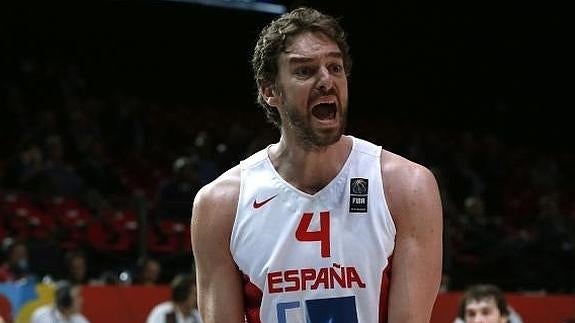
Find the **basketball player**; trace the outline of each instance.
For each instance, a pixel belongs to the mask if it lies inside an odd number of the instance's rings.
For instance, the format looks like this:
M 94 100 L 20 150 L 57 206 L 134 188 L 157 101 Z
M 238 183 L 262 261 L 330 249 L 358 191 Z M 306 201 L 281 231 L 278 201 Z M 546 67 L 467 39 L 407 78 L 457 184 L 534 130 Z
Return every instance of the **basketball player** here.
M 256 46 L 252 62 L 259 91 L 258 98 L 271 121 L 277 125 L 281 134 L 280 141 L 251 156 L 200 190 L 194 201 L 192 224 L 192 242 L 197 268 L 199 304 L 204 323 L 239 322 L 272 322 L 287 323 L 297 322 L 318 323 L 428 322 L 439 287 L 442 259 L 442 210 L 436 180 L 429 170 L 366 141 L 343 134 L 348 106 L 348 77 L 350 69 L 350 59 L 344 33 L 336 20 L 313 9 L 299 8 L 275 20 L 262 31 Z

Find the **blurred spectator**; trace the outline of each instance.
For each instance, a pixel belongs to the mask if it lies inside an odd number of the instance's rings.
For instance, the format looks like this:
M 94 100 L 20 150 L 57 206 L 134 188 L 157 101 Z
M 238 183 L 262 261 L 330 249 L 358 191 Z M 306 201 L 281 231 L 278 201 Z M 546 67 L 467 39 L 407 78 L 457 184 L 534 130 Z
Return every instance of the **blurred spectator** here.
M 464 199 L 463 208 L 463 212 L 454 220 L 459 222 L 456 235 L 457 248 L 453 251 L 454 257 L 454 268 L 452 268 L 452 272 L 456 277 L 459 276 L 459 283 L 465 282 L 471 284 L 481 281 L 490 280 L 495 280 L 499 281 L 500 271 L 497 264 L 501 259 L 501 251 L 491 249 L 495 246 L 499 245 L 505 236 L 492 216 L 485 215 L 485 204 L 482 196 L 470 196 Z M 455 285 L 456 290 L 464 287 Z
M 104 270 L 101 274 L 98 280 L 103 284 L 106 285 L 117 285 L 121 283 L 119 276 L 119 273 L 113 270 Z
M 465 292 L 459 304 L 458 317 L 454 323 L 522 323 L 522 319 L 508 304 L 504 294 L 497 286 L 485 284 L 471 285 Z
M 15 158 L 7 162 L 6 169 L 6 177 L 5 182 L 7 187 L 14 188 L 20 188 L 18 187 L 27 188 L 31 186 L 30 181 L 37 176 L 37 174 L 43 169 L 43 155 L 41 149 L 37 144 L 31 142 L 25 144 Z
M 573 291 L 573 285 L 572 276 L 575 269 L 575 243 L 570 236 L 569 232 L 570 228 L 569 217 L 560 209 L 558 192 L 553 194 L 542 195 L 538 200 L 538 211 L 533 225 L 537 230 L 534 243 L 537 246 L 534 251 L 540 255 L 533 254 L 528 266 L 535 266 L 539 268 L 539 273 L 536 277 L 536 287 L 542 288 L 548 291 L 559 293 L 565 293 Z M 535 258 L 542 258 L 557 259 L 553 262 L 544 262 L 540 264 L 536 264 Z M 541 281 L 540 277 L 547 277 Z
M 5 256 L 5 260 L 0 267 L 0 282 L 6 282 L 23 280 L 32 277 L 28 267 L 29 263 L 27 245 L 21 241 L 15 241 L 10 238 L 6 238 L 3 243 L 2 249 L 3 249 Z
M 215 162 L 216 158 L 216 149 L 213 138 L 212 134 L 206 131 L 200 131 L 195 138 L 194 143 L 194 147 L 196 151 L 199 158 L 197 162 L 198 163 L 199 179 L 202 184 L 203 185 L 207 184 L 218 176 L 219 176 L 219 171 L 217 163 Z
M 65 256 L 65 280 L 69 281 L 70 283 L 79 285 L 86 284 L 90 282 L 88 275 L 87 261 L 85 256 L 83 252 L 79 250 L 75 250 L 73 251 L 69 251 Z
M 117 170 L 113 166 L 107 155 L 106 146 L 100 142 L 90 142 L 84 156 L 79 164 L 78 173 L 83 179 L 85 187 L 89 190 L 93 190 L 102 197 L 111 196 L 123 192 L 123 188 L 120 177 Z
M 152 258 L 145 258 L 140 264 L 137 269 L 134 284 L 143 285 L 156 285 L 159 281 L 160 276 L 161 272 L 161 264 L 156 260 Z
M 172 177 L 159 188 L 156 200 L 155 213 L 158 219 L 169 219 L 188 220 L 191 215 L 191 206 L 193 198 L 201 186 L 198 171 L 197 161 L 189 157 L 179 157 L 173 162 L 172 171 Z
M 42 306 L 36 309 L 32 314 L 31 319 L 31 323 L 89 323 L 86 317 L 81 313 L 81 309 L 83 300 L 80 291 L 80 286 L 71 284 L 67 282 L 63 281 L 58 283 L 55 290 L 54 303 Z
M 172 295 L 171 300 L 158 304 L 152 309 L 147 318 L 146 323 L 201 323 L 201 318 L 197 306 L 197 294 L 195 278 L 193 275 L 186 274 L 182 274 L 175 277 L 171 284 Z
M 146 140 L 146 130 L 144 122 L 144 112 L 142 108 L 144 103 L 141 99 L 135 96 L 119 94 L 118 92 L 106 111 L 106 116 L 109 133 L 103 135 L 104 139 L 108 135 L 107 139 L 110 149 L 114 154 L 123 158 L 141 156 Z
M 52 196 L 56 195 L 71 196 L 78 196 L 83 186 L 82 179 L 76 173 L 75 167 L 65 159 L 65 144 L 60 136 L 55 135 L 47 138 L 45 142 L 46 157 L 43 169 L 39 174 L 38 183 L 41 195 Z

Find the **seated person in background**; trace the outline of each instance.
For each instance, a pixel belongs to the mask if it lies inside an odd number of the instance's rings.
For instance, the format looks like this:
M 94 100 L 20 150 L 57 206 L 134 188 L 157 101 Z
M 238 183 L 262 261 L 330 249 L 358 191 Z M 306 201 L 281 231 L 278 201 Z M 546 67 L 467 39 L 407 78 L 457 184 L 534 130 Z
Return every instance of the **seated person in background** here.
M 66 280 L 73 284 L 86 284 L 90 282 L 88 275 L 86 258 L 83 252 L 79 250 L 74 250 L 68 252 L 65 256 L 65 264 Z
M 201 323 L 201 319 L 197 307 L 197 296 L 195 276 L 187 274 L 182 274 L 175 277 L 171 284 L 172 295 L 171 300 L 159 304 L 154 307 L 149 314 L 146 323 Z
M 499 288 L 493 285 L 483 284 L 478 284 L 470 287 L 466 290 L 459 305 L 458 316 L 454 323 L 522 323 L 521 318 L 508 304 L 504 294 Z
M 134 284 L 141 285 L 147 285 L 149 286 L 158 284 L 160 277 L 162 269 L 161 263 L 155 259 L 151 258 L 145 258 L 140 261 L 137 267 Z
M 0 267 L 0 282 L 11 282 L 23 280 L 31 278 L 28 266 L 28 250 L 27 246 L 23 241 L 15 240 L 11 238 L 6 238 L 3 242 L 2 248 L 6 259 L 4 263 Z
M 73 285 L 67 282 L 59 282 L 55 291 L 55 299 L 54 304 L 45 305 L 38 308 L 33 312 L 30 323 L 89 323 L 86 317 L 81 314 L 82 299 L 79 285 Z

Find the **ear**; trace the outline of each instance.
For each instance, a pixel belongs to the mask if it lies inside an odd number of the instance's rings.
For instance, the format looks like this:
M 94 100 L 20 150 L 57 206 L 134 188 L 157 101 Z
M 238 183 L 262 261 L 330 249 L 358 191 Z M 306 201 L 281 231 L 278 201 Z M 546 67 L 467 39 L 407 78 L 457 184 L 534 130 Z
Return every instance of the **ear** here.
M 281 97 L 273 84 L 265 84 L 267 85 L 262 85 L 260 88 L 260 92 L 266 103 L 271 106 L 276 108 L 280 105 L 281 101 Z

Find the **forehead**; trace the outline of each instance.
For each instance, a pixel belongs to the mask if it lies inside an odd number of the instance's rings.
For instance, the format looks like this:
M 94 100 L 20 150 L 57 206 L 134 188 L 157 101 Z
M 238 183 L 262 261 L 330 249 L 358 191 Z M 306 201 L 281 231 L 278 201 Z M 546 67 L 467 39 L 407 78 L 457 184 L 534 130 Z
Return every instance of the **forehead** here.
M 336 42 L 321 32 L 306 32 L 293 36 L 288 42 L 285 50 L 281 55 L 284 59 L 288 59 L 291 57 L 317 57 L 329 54 L 339 53 L 341 56 L 341 52 Z
M 16 244 L 18 245 L 14 245 L 14 247 L 12 251 L 13 254 L 16 254 L 25 253 L 27 250 L 26 246 L 22 244 Z
M 466 307 L 466 311 L 473 310 L 478 311 L 476 310 L 489 309 L 498 309 L 495 299 L 491 297 L 492 298 L 488 298 L 477 300 L 471 300 L 467 302 Z
M 85 258 L 81 256 L 73 256 L 75 257 L 71 258 L 71 263 L 74 264 L 81 264 L 85 263 Z

